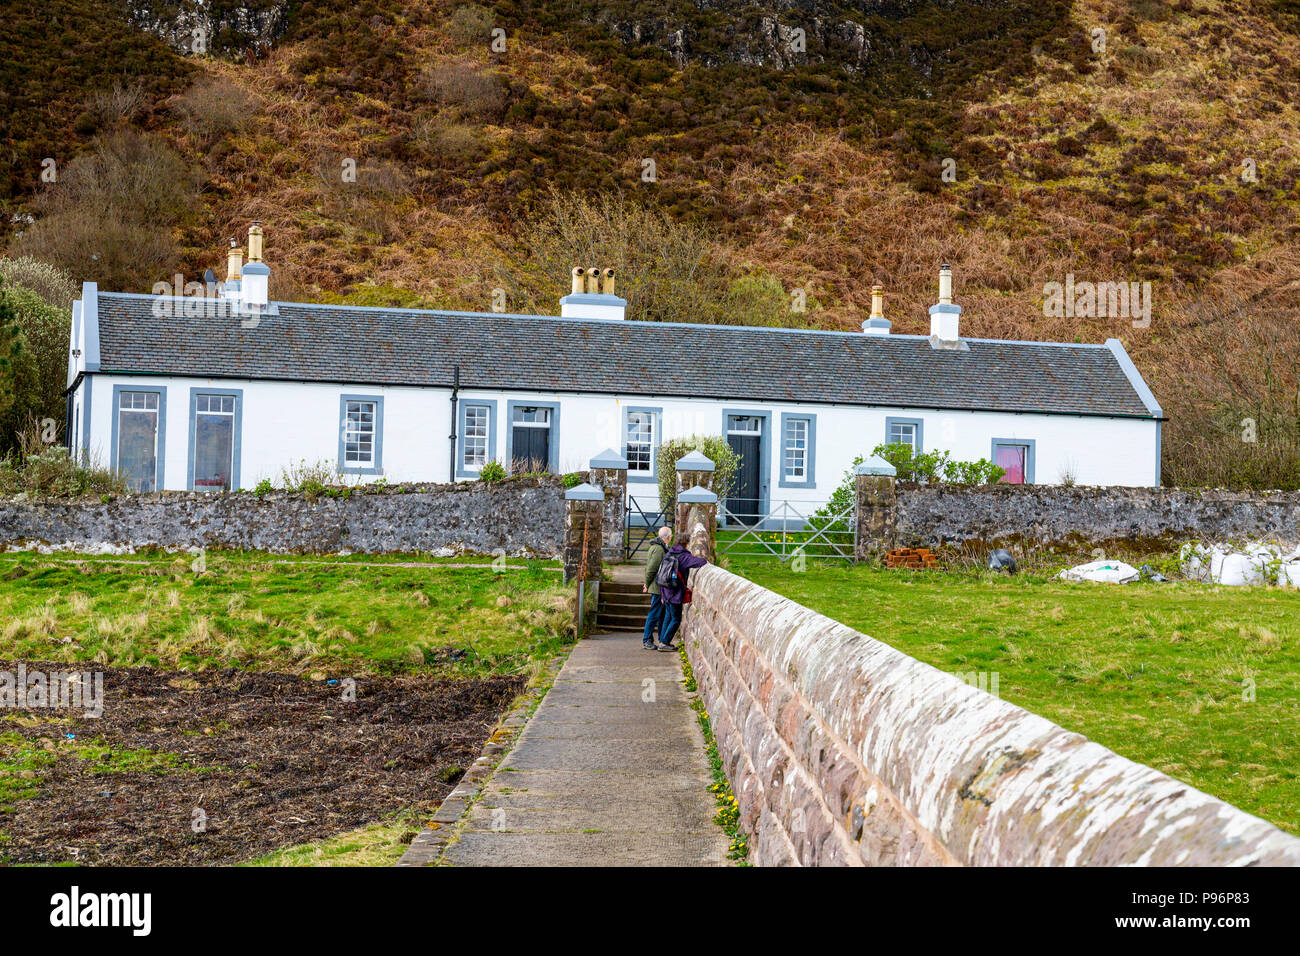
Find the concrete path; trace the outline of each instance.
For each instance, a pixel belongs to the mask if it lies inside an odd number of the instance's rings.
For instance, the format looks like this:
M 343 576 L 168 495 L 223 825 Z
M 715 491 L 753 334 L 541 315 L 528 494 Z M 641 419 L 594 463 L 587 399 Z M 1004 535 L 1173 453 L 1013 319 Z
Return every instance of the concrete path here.
M 678 655 L 642 649 L 639 633 L 597 634 L 578 643 L 550 690 L 470 812 L 464 831 L 448 849 L 443 862 L 464 866 L 546 865 L 726 866 L 727 837 L 713 821 L 716 808 L 702 735 L 687 701 Z

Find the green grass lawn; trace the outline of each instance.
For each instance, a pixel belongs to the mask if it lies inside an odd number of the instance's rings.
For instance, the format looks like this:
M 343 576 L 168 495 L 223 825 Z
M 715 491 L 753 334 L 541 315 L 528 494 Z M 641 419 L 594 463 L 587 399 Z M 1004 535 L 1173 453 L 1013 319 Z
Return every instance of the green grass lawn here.
M 179 668 L 235 667 L 308 673 L 327 667 L 359 674 L 435 673 L 458 677 L 521 672 L 557 653 L 571 634 L 568 594 L 550 561 L 509 561 L 505 567 L 449 567 L 419 556 L 303 558 L 236 552 L 208 552 L 197 566 L 193 555 L 82 557 L 64 555 L 0 554 L 0 657 L 93 662 L 108 666 L 150 665 Z
M 906 572 L 810 561 L 802 574 L 775 560 L 736 559 L 729 569 L 943 670 L 997 672 L 1001 697 L 1296 833 L 1300 829 L 1300 590 L 1273 588 L 1230 588 L 1196 583 L 1070 584 L 1044 574 L 999 576 L 986 572 Z

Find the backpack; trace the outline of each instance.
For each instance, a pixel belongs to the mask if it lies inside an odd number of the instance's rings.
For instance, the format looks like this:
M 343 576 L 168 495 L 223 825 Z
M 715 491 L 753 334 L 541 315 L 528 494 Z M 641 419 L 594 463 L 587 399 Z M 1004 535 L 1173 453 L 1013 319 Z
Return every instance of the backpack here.
M 680 587 L 679 555 L 668 550 L 664 556 L 656 573 L 655 581 L 660 588 L 667 587 L 675 590 Z

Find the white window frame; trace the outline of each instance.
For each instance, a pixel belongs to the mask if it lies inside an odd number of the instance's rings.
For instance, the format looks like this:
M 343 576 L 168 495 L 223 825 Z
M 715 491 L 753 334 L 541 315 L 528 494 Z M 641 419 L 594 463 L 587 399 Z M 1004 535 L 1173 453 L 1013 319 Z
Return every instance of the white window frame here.
M 659 429 L 660 409 L 630 406 L 626 411 L 624 429 L 624 456 L 627 460 L 629 481 L 634 478 L 651 480 L 655 478 L 657 448 L 660 441 Z
M 780 425 L 780 445 L 779 486 L 789 488 L 816 488 L 816 414 L 800 413 L 782 413 Z M 791 470 L 792 452 L 798 455 L 799 467 Z M 802 434 L 792 439 L 791 430 L 798 425 Z
M 465 410 L 461 463 L 462 470 L 468 472 L 479 472 L 491 459 L 490 439 L 491 435 L 491 407 L 478 403 L 467 403 Z
M 808 434 L 809 424 L 806 419 L 792 418 L 785 422 L 783 432 L 783 474 L 787 480 L 801 481 L 806 480 L 808 461 Z

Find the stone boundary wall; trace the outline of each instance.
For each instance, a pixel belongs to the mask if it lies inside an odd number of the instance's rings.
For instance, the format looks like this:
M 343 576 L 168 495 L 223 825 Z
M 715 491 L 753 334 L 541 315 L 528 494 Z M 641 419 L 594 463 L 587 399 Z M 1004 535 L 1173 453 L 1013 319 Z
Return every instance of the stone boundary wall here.
M 445 556 L 463 553 L 556 557 L 562 552 L 565 524 L 564 492 L 558 477 L 421 486 L 402 494 L 391 488 L 368 494 L 355 489 L 347 498 L 318 497 L 312 502 L 297 494 L 274 492 L 263 497 L 246 492 L 227 494 L 184 492 L 118 496 L 105 503 L 92 499 L 77 500 L 0 498 L 0 548 L 41 543 L 90 551 L 107 547 L 236 548 L 285 553 L 368 553 L 431 552 Z
M 922 486 L 898 483 L 894 521 L 899 544 L 935 544 L 980 540 L 989 543 L 1027 540 L 1046 543 L 1126 541 L 1130 543 L 1199 540 L 1276 539 L 1289 545 L 1300 542 L 1300 492 L 1238 492 L 1223 490 L 1115 487 L 1070 487 L 1034 485 Z
M 683 624 L 686 647 L 750 841 L 752 860 L 761 865 L 1300 865 L 1300 840 L 1244 812 L 1051 723 L 720 568 L 708 565 L 693 574 L 694 602 Z

